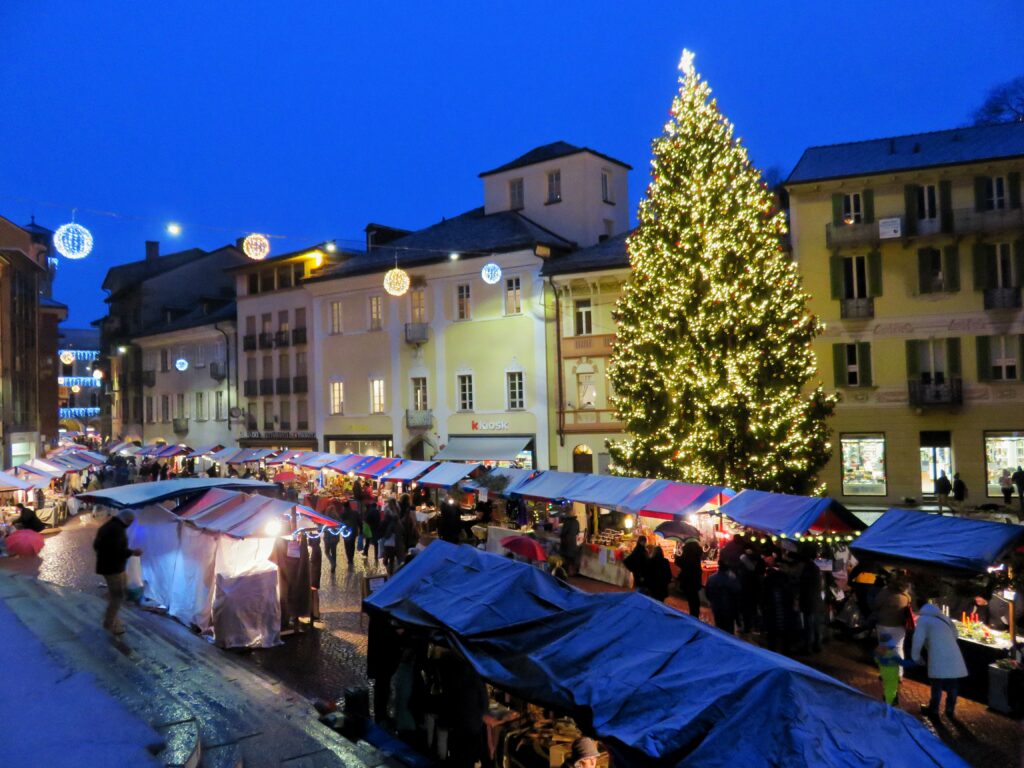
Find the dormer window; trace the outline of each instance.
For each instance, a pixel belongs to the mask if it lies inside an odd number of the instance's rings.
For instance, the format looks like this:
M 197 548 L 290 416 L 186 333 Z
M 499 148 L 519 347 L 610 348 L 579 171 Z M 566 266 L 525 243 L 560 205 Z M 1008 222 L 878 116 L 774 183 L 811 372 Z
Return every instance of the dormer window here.
M 561 201 L 561 183 L 560 170 L 554 170 L 547 173 L 547 184 L 548 188 L 547 203 L 556 203 Z
M 602 170 L 601 175 L 601 182 L 602 200 L 606 203 L 613 204 L 611 172 L 607 170 Z
M 509 182 L 509 191 L 510 209 L 514 211 L 524 209 L 524 186 L 522 178 L 514 179 Z

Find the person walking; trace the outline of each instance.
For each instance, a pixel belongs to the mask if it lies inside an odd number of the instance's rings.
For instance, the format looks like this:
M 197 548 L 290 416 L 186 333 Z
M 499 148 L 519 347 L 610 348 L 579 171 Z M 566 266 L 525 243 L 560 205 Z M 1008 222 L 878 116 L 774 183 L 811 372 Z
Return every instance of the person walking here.
M 955 512 L 962 513 L 964 509 L 964 504 L 968 494 L 967 486 L 961 478 L 959 473 L 954 473 L 952 487 L 952 491 L 955 504 Z
M 396 569 L 397 542 L 400 528 L 398 502 L 393 498 L 388 499 L 382 512 L 380 528 L 378 532 L 379 543 L 383 550 L 383 556 L 385 567 L 389 575 L 393 575 Z
M 143 552 L 140 548 L 131 549 L 128 545 L 127 529 L 134 520 L 134 513 L 126 508 L 111 518 L 98 529 L 93 545 L 96 556 L 96 573 L 104 577 L 108 588 L 107 597 L 108 603 L 103 622 L 103 628 L 115 635 L 120 635 L 126 632 L 118 617 L 118 613 L 125 599 L 127 585 L 125 572 L 127 561 L 131 556 L 141 556 Z
M 824 621 L 825 606 L 823 593 L 824 589 L 822 574 L 813 557 L 804 554 L 798 574 L 798 600 L 802 623 L 803 635 L 802 651 L 807 654 L 820 653 L 822 642 L 822 625 Z
M 691 539 L 684 544 L 681 553 L 674 558 L 679 570 L 678 582 L 680 590 L 687 602 L 690 615 L 699 619 L 701 606 L 700 591 L 702 587 L 702 573 L 703 551 L 699 542 Z
M 341 524 L 348 529 L 348 533 L 342 535 L 344 542 L 344 550 L 349 571 L 354 567 L 354 559 L 357 541 L 361 531 L 362 522 L 358 509 L 358 503 L 353 500 L 348 500 L 343 503 L 341 514 Z
M 1004 468 L 999 478 L 999 486 L 1004 499 L 1004 505 L 1008 507 L 1011 506 L 1014 489 L 1014 485 L 1009 468 Z
M 943 615 L 935 604 L 928 602 L 919 609 L 912 647 L 912 659 L 919 664 L 926 664 L 931 691 L 930 704 L 921 708 L 922 714 L 937 719 L 942 693 L 946 693 L 945 713 L 949 719 L 955 720 L 955 708 L 958 696 L 959 680 L 968 674 L 958 643 L 958 633 L 950 618 Z M 922 654 L 927 651 L 927 662 L 923 661 Z
M 769 550 L 763 557 L 765 564 L 765 572 L 762 588 L 762 626 L 764 647 L 776 652 L 788 653 L 790 648 L 790 635 L 792 606 L 793 600 L 788 577 L 779 566 L 777 551 Z
M 937 499 L 938 509 L 940 515 L 943 511 L 943 506 L 948 507 L 952 512 L 952 508 L 949 503 L 949 495 L 952 489 L 952 485 L 944 470 L 940 470 L 940 475 L 935 482 L 935 491 Z
M 563 558 L 566 570 L 571 575 L 576 575 L 579 570 L 579 561 L 581 553 L 580 529 L 580 522 L 574 513 L 570 511 L 563 518 L 560 531 L 559 553 Z
M 1024 467 L 1018 465 L 1011 479 L 1017 491 L 1020 505 L 1020 516 L 1024 519 Z
M 634 589 L 641 592 L 645 592 L 644 580 L 648 555 L 646 545 L 647 541 L 645 536 L 639 536 L 635 545 L 634 549 L 623 561 L 623 566 L 633 575 L 633 583 Z
M 742 590 L 739 578 L 731 566 L 720 564 L 718 571 L 709 577 L 705 589 L 712 611 L 716 627 L 730 634 L 735 634 L 736 620 L 738 616 Z
M 883 637 L 888 637 L 900 659 L 905 659 L 904 645 L 911 608 L 911 600 L 906 582 L 900 576 L 892 576 L 876 596 L 874 606 L 877 633 L 880 645 Z M 898 674 L 903 675 L 903 670 L 900 666 Z
M 663 602 L 667 599 L 672 578 L 671 567 L 660 546 L 655 547 L 645 566 L 644 581 L 648 595 L 654 599 Z

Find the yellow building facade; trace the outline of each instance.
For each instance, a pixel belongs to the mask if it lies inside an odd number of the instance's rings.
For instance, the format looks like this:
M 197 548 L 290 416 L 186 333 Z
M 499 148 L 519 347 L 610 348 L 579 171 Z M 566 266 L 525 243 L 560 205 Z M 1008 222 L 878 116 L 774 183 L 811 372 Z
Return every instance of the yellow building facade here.
M 808 149 L 787 181 L 793 252 L 811 300 L 810 308 L 827 326 L 814 346 L 820 377 L 842 395 L 833 423 L 833 456 L 822 474 L 832 495 L 851 505 L 883 506 L 909 498 L 928 503 L 934 499 L 936 478 L 958 472 L 967 485 L 969 504 L 1001 499 L 1000 476 L 1024 463 L 1024 321 L 1021 309 L 1021 287 L 1024 276 L 1024 215 L 1021 204 L 1024 163 L 1024 124 L 969 128 Z

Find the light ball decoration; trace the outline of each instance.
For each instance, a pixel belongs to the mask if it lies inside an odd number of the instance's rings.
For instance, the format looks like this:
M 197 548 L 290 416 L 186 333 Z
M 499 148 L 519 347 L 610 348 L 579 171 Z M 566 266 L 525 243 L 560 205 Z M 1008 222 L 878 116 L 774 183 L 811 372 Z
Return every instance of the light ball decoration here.
M 73 385 L 71 388 L 71 392 L 77 394 L 81 392 L 81 386 L 79 385 Z
M 189 364 L 187 360 L 183 358 L 180 358 L 175 361 L 174 365 L 177 371 L 184 372 L 188 370 Z
M 104 373 L 102 369 L 96 368 L 98 369 L 93 370 L 92 375 L 94 379 L 99 380 L 103 380 Z
M 72 365 L 75 361 L 75 354 L 70 350 L 66 350 L 61 352 L 59 358 L 62 363 L 66 365 Z
M 93 250 L 93 237 L 89 230 L 78 224 L 73 222 L 59 227 L 54 234 L 53 238 L 54 246 L 58 252 L 66 258 L 76 260 L 84 258 Z
M 252 233 L 245 238 L 243 242 L 243 251 L 250 259 L 257 260 L 262 260 L 266 258 L 270 251 L 270 244 L 268 239 L 265 235 L 258 233 Z
M 411 283 L 408 273 L 396 266 L 385 274 L 383 282 L 383 286 L 386 292 L 392 296 L 399 297 L 403 295 L 409 290 Z
M 481 278 L 486 284 L 493 285 L 499 282 L 502 275 L 502 271 L 499 265 L 493 262 L 489 262 L 482 267 L 481 272 Z

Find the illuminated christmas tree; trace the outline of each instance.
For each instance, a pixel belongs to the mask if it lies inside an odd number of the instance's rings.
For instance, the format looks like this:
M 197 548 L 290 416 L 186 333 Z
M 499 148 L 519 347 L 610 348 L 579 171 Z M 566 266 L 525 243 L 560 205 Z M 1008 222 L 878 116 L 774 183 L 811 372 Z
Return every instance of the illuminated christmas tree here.
M 835 397 L 811 386 L 816 364 L 809 344 L 821 331 L 820 323 L 809 312 L 795 265 L 779 244 L 787 224 L 744 149 L 693 66 L 693 55 L 685 50 L 680 66 L 680 87 L 662 136 L 653 141 L 652 179 L 639 211 L 639 226 L 627 241 L 632 274 L 617 307 L 617 335 L 610 371 L 614 405 L 625 426 L 627 438 L 610 446 L 615 472 L 781 492 L 807 493 L 815 487 L 815 473 L 830 456 L 826 419 L 834 409 Z

